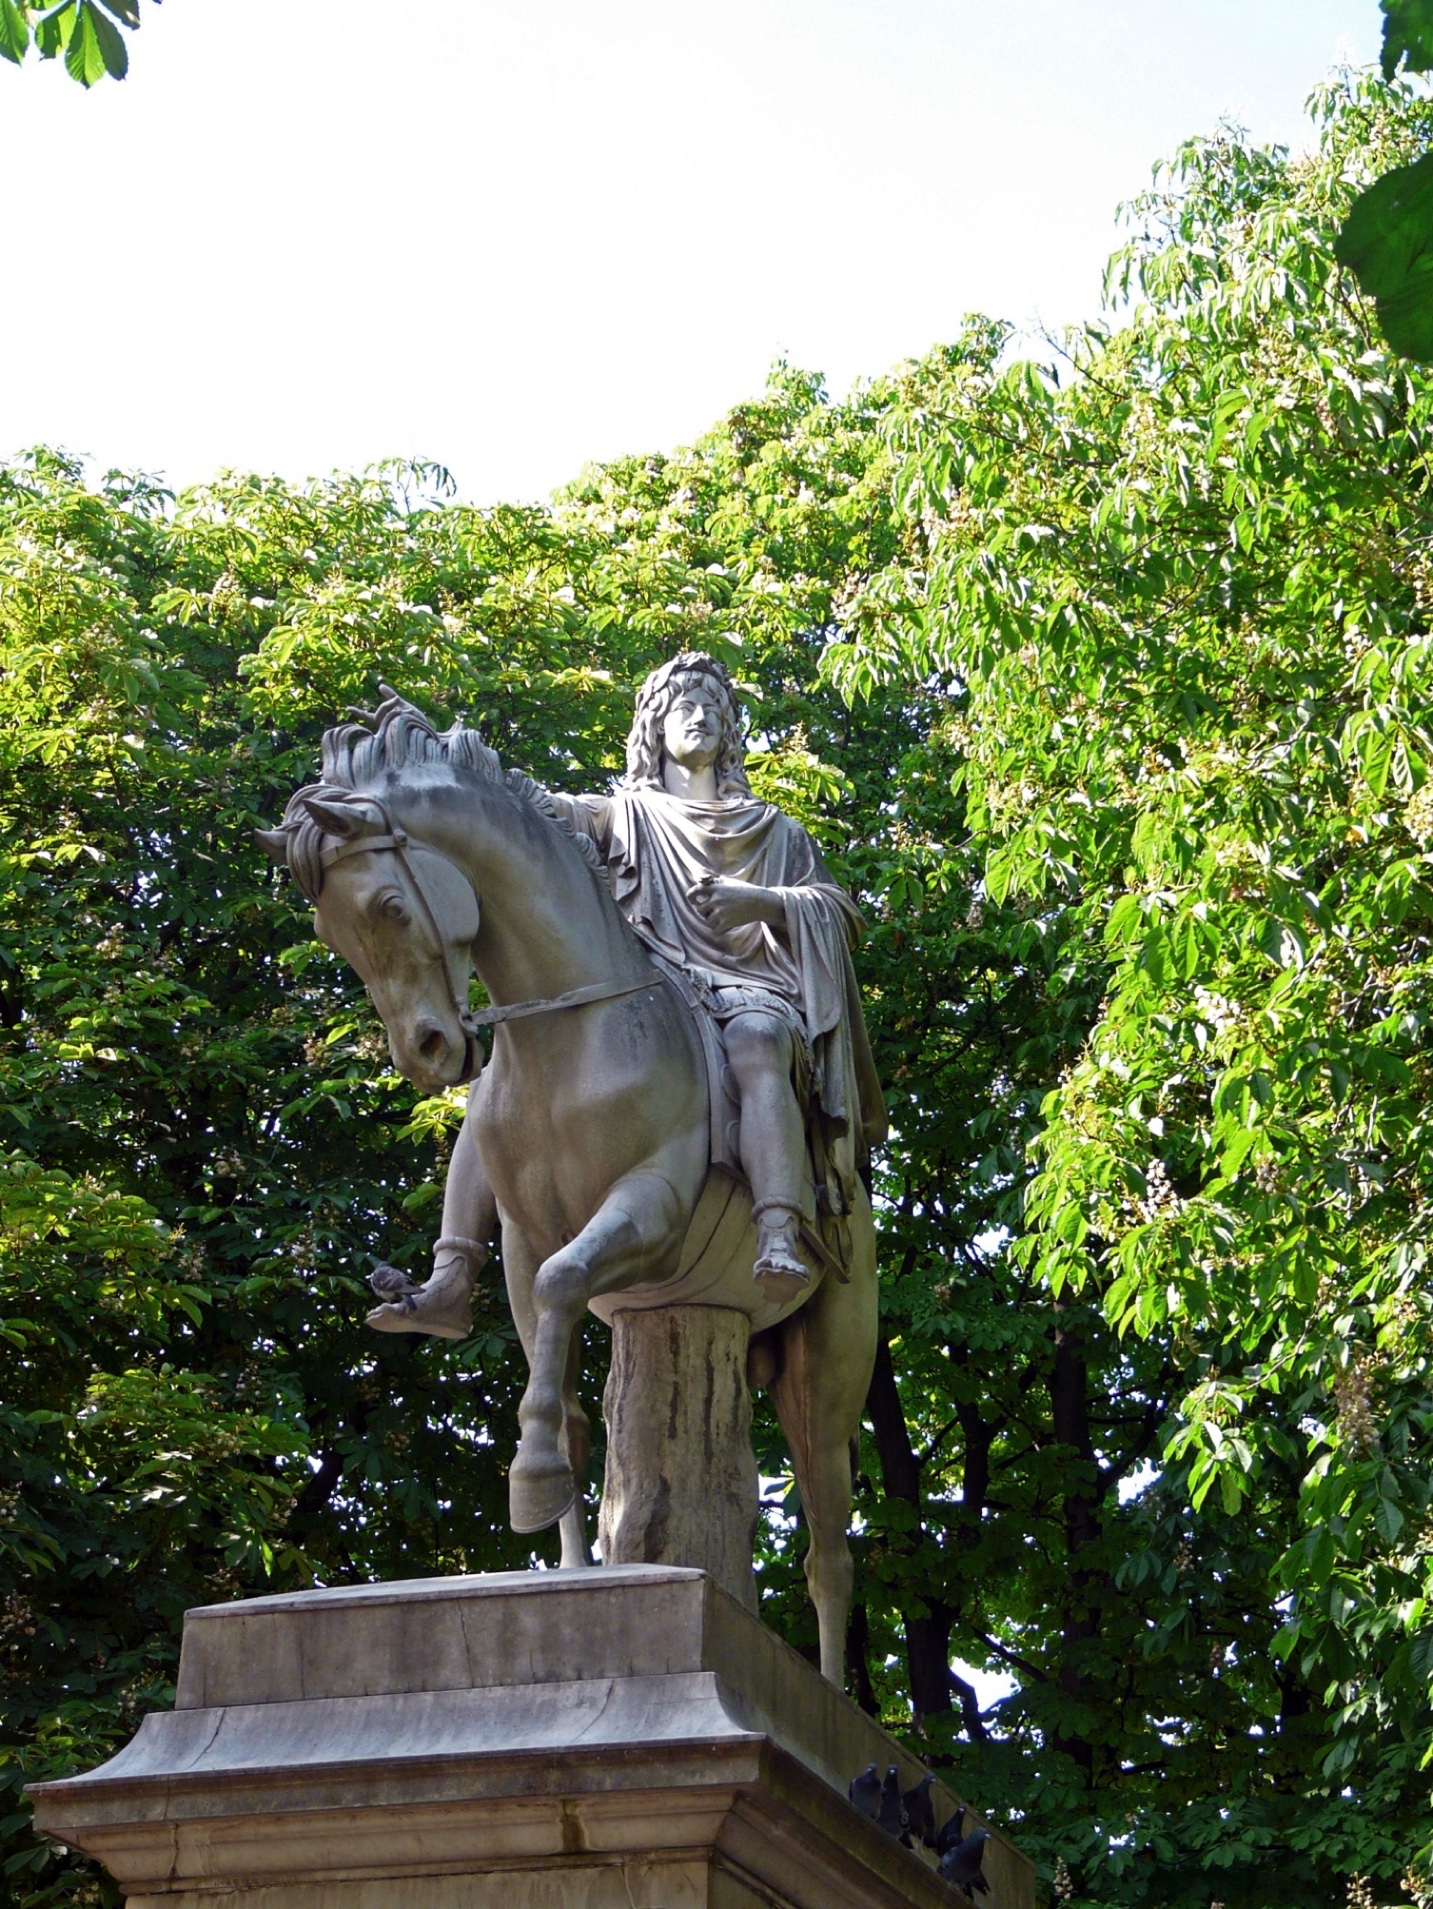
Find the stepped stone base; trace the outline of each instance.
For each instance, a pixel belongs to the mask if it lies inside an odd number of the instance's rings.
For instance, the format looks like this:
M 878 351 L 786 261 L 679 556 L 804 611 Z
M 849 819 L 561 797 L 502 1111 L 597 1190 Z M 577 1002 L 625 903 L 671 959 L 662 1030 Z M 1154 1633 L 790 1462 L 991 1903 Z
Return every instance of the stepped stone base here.
M 244 1909 L 900 1909 L 951 1909 L 965 1899 L 846 1801 L 846 1782 L 869 1763 L 898 1765 L 907 1788 L 921 1769 L 900 1747 L 701 1571 L 616 1565 L 602 1570 L 499 1574 L 316 1592 L 191 1611 L 186 1623 L 175 1711 L 148 1716 L 125 1751 L 89 1775 L 32 1787 L 38 1829 L 104 1862 L 137 1909 L 219 1909 L 217 1899 L 244 1891 Z M 1035 1909 L 1032 1866 L 1000 1836 L 987 1847 L 985 1909 Z M 937 1822 L 955 1806 L 937 1786 Z

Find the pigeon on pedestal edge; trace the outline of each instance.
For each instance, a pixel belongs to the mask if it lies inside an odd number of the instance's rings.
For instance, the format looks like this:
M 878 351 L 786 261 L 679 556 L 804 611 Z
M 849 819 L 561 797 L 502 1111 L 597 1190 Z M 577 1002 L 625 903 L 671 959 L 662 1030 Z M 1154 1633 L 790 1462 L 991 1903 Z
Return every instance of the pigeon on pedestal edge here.
M 974 1891 L 988 1893 L 989 1885 L 983 1873 L 982 1860 L 985 1845 L 990 1834 L 982 1828 L 946 1852 L 940 1861 L 937 1872 L 943 1879 L 970 1894 Z
M 900 1837 L 903 1826 L 902 1799 L 897 1765 L 890 1765 L 887 1770 L 881 1793 L 877 1822 L 880 1828 L 894 1837 Z
M 866 1771 L 852 1778 L 848 1788 L 848 1798 L 863 1815 L 874 1821 L 879 1817 L 882 1793 L 882 1785 L 877 1773 L 877 1765 L 873 1762 L 867 1767 Z
M 966 1812 L 963 1806 L 957 1808 L 936 1833 L 932 1845 L 938 1856 L 943 1856 L 960 1841 Z
M 930 1790 L 935 1778 L 927 1772 L 916 1786 L 904 1793 L 902 1800 L 907 1825 L 912 1838 L 928 1847 L 935 1847 L 934 1813 L 930 1798 Z

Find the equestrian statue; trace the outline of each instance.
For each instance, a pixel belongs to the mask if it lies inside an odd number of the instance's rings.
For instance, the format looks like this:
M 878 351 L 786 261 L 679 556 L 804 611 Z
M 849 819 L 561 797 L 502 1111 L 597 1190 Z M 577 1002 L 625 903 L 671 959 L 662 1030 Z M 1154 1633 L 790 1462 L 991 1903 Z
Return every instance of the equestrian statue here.
M 805 1572 L 819 1624 L 823 1673 L 841 1684 L 852 1575 L 848 1541 L 851 1457 L 874 1357 L 878 1289 L 867 1163 L 886 1126 L 851 959 L 861 919 L 804 829 L 749 788 L 737 697 L 725 666 L 706 654 L 682 653 L 651 673 L 638 696 L 624 778 L 608 793 L 568 797 L 502 765 L 478 732 L 459 723 L 443 735 L 386 685 L 377 711 L 324 734 L 321 780 L 292 797 L 282 825 L 259 838 L 315 907 L 316 934 L 360 974 L 385 1024 L 395 1066 L 425 1093 L 472 1083 L 448 1175 L 431 1276 L 419 1287 L 390 1267 L 375 1273 L 374 1329 L 461 1338 L 469 1333 L 471 1291 L 498 1228 L 509 1301 L 530 1370 L 509 1479 L 511 1525 L 520 1533 L 559 1525 L 563 1567 L 589 1563 L 580 1499 L 590 1435 L 577 1395 L 578 1322 L 588 1308 L 610 1324 L 628 1308 L 721 1308 L 750 1322 L 745 1380 L 768 1388 L 789 1447 L 810 1539 Z M 469 1007 L 470 974 L 482 982 L 489 1005 Z

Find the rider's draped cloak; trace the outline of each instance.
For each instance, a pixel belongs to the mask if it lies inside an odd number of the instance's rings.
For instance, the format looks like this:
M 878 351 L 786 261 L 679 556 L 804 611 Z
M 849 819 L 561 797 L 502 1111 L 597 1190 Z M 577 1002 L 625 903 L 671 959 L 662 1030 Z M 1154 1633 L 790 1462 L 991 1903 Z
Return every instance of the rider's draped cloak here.
M 832 880 L 810 835 L 779 809 L 748 796 L 692 802 L 655 789 L 643 788 L 558 800 L 575 825 L 594 840 L 618 905 L 646 947 L 707 988 L 763 988 L 798 1008 L 811 1049 L 810 1119 L 828 1204 L 838 1213 L 850 1211 L 856 1173 L 886 1133 L 885 1115 L 850 953 L 864 926 L 852 899 Z M 785 934 L 759 922 L 722 933 L 707 923 L 687 894 L 707 874 L 754 884 L 781 894 L 785 913 Z

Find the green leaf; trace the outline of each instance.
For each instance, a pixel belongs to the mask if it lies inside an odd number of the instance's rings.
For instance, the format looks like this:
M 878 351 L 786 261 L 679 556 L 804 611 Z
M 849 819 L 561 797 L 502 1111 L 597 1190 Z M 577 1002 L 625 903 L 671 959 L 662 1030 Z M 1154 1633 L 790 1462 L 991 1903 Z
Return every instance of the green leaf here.
M 136 30 L 140 24 L 138 0 L 99 0 L 100 4 L 128 27 Z
M 1433 68 L 1433 0 L 1381 0 L 1384 22 L 1381 63 L 1384 79 L 1392 79 L 1402 62 L 1410 71 L 1425 72 Z
M 1304 965 L 1305 951 L 1303 941 L 1296 928 L 1271 916 L 1265 923 L 1260 942 L 1262 950 L 1269 959 L 1284 968 L 1300 968 Z
M 1390 1472 L 1385 1469 L 1380 1485 L 1380 1493 L 1375 1504 L 1374 1516 L 1376 1529 L 1385 1542 L 1395 1544 L 1404 1525 L 1404 1516 L 1397 1502 L 1397 1486 Z
M 52 59 L 68 46 L 76 21 L 76 0 L 62 0 L 60 4 L 38 18 L 34 28 L 35 43 L 42 58 Z
M 1357 198 L 1335 242 L 1335 256 L 1354 273 L 1362 290 L 1375 301 L 1379 322 L 1392 349 L 1420 363 L 1433 363 L 1433 154 L 1426 154 L 1416 162 L 1383 175 Z
M 1221 1176 L 1231 1181 L 1238 1172 L 1249 1152 L 1259 1137 L 1257 1128 L 1240 1127 L 1232 1136 L 1221 1154 L 1219 1168 Z
M 118 81 L 127 75 L 129 55 L 122 35 L 109 19 L 92 5 L 87 5 L 86 14 L 93 27 L 107 74 Z
M 79 0 L 78 14 L 65 54 L 65 67 L 72 78 L 87 88 L 103 77 L 109 67 L 97 30 L 98 17 L 90 0 Z
M 0 55 L 16 64 L 20 63 L 29 47 L 30 37 L 27 20 L 13 0 L 0 0 Z

